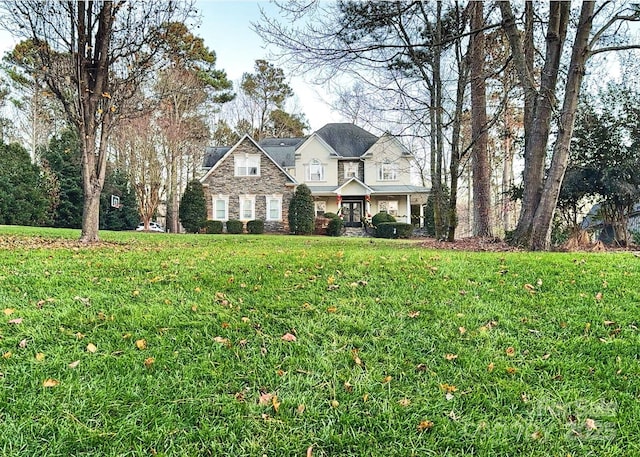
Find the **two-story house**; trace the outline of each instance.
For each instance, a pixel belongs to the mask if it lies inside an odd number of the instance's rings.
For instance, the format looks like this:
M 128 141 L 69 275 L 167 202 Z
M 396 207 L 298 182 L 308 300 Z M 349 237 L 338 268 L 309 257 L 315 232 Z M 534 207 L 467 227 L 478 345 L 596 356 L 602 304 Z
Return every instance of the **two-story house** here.
M 353 124 L 345 123 L 331 123 L 304 138 L 268 139 L 257 142 L 245 135 L 234 147 L 208 148 L 204 163 L 205 173 L 202 180 L 208 203 L 208 218 L 217 220 L 239 219 L 245 221 L 262 218 L 265 222 L 265 230 L 287 232 L 287 210 L 296 186 L 303 183 L 309 187 L 315 200 L 316 215 L 331 212 L 341 214 L 346 226 L 360 227 L 363 219 L 384 210 L 393 215 L 398 221 L 411 223 L 412 206 L 416 215 L 421 216 L 429 189 L 411 184 L 413 155 L 395 137 L 388 135 L 378 137 Z

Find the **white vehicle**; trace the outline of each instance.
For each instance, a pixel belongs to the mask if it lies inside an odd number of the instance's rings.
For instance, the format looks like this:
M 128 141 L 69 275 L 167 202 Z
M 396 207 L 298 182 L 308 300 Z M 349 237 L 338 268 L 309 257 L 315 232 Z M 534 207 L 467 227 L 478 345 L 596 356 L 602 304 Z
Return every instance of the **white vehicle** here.
M 160 225 L 155 222 L 150 222 L 149 225 L 149 231 L 154 232 L 165 232 L 164 228 Z M 144 223 L 142 222 L 136 227 L 136 231 L 143 231 L 145 230 Z

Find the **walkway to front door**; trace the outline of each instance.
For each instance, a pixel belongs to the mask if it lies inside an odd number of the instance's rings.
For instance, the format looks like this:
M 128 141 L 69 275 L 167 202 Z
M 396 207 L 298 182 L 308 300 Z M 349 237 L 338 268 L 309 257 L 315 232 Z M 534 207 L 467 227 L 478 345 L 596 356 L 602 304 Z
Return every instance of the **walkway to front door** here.
M 342 216 L 344 223 L 344 227 L 362 227 L 361 217 L 362 219 L 362 213 L 363 201 L 342 201 Z

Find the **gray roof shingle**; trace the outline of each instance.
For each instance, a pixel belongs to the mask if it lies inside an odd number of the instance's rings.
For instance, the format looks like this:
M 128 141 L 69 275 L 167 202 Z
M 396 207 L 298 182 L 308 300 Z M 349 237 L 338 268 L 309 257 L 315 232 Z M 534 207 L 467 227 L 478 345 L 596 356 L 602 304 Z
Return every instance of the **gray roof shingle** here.
M 340 157 L 356 158 L 360 157 L 366 153 L 372 145 L 376 143 L 378 137 L 355 125 L 350 123 L 329 123 L 316 132 L 325 142 L 335 150 Z

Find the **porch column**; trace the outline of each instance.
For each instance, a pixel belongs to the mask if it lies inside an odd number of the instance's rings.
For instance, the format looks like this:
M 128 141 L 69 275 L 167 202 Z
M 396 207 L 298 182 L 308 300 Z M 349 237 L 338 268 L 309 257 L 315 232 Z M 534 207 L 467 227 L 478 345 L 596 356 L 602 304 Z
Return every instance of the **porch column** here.
M 411 224 L 411 209 L 410 198 L 410 194 L 407 194 L 406 198 L 407 212 L 406 219 L 406 223 Z
M 424 228 L 425 224 L 424 217 L 424 206 L 425 205 L 421 204 L 419 206 L 419 217 L 420 215 L 419 224 L 419 228 Z

